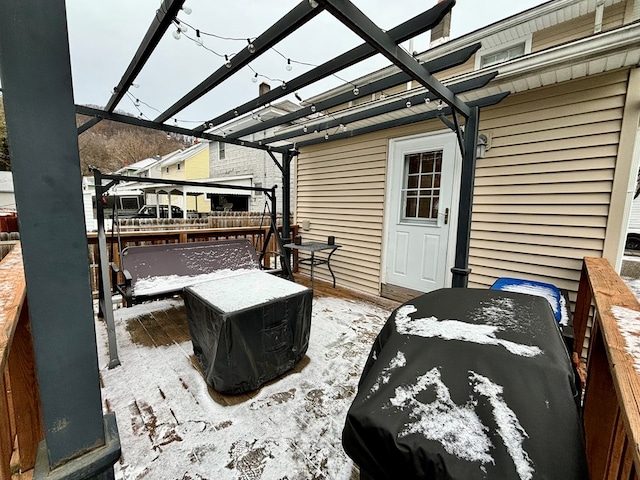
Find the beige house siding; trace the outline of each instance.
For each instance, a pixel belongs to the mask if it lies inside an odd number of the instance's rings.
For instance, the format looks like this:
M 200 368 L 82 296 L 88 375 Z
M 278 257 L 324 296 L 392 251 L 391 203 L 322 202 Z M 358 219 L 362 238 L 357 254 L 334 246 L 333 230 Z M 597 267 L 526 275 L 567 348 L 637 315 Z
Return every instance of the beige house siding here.
M 380 294 L 380 262 L 382 258 L 386 171 L 389 139 L 443 129 L 441 122 L 424 123 L 378 132 L 357 137 L 303 148 L 300 153 L 297 168 L 297 184 L 296 223 L 302 225 L 305 220 L 309 221 L 310 230 L 300 230 L 304 241 L 324 241 L 328 235 L 336 236 L 336 242 L 343 246 L 332 257 L 332 268 L 339 284 L 373 294 Z M 331 278 L 326 268 L 320 266 L 315 272 L 315 276 L 327 280 Z M 301 271 L 309 273 L 308 268 L 301 266 Z
M 472 270 L 468 286 L 485 288 L 500 276 L 525 276 L 569 289 L 574 300 L 583 257 L 603 254 L 629 71 L 624 70 L 510 96 L 498 106 L 481 111 L 480 130 L 491 137 L 491 148 L 477 166 L 469 262 Z M 304 240 L 322 240 L 333 234 L 344 247 L 335 254 L 332 264 L 339 284 L 372 293 L 379 293 L 383 250 L 384 201 L 388 143 L 390 139 L 443 129 L 441 122 L 430 121 L 302 149 L 298 162 L 296 222 L 309 220 L 311 229 L 301 232 Z M 316 276 L 328 279 L 326 269 L 319 267 Z
M 532 52 L 535 52 L 590 36 L 594 34 L 595 18 L 595 12 L 593 12 L 570 21 L 555 25 L 538 31 L 533 34 L 532 43 Z M 603 32 L 622 26 L 624 22 L 624 15 L 626 7 L 625 2 L 621 2 L 605 8 L 602 27 Z
M 509 97 L 498 106 L 481 113 L 481 130 L 491 136 L 491 148 L 485 158 L 478 161 L 477 167 L 469 264 L 472 269 L 469 283 L 470 287 L 488 287 L 500 276 L 526 276 L 530 279 L 549 282 L 576 292 L 583 256 L 602 257 L 627 86 L 628 70 L 588 78 Z

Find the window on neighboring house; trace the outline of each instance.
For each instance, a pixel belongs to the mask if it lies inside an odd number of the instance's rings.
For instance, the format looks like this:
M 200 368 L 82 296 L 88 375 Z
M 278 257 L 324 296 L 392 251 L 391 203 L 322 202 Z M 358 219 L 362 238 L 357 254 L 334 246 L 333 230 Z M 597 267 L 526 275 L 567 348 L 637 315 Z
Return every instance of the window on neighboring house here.
M 263 192 L 261 191 L 254 191 L 254 195 L 257 197 L 263 196 Z M 254 188 L 262 188 L 262 184 L 261 182 L 258 182 L 254 183 Z
M 221 160 L 225 159 L 225 150 L 226 144 L 222 142 L 219 142 L 219 159 Z
M 531 36 L 523 38 L 490 48 L 482 49 L 476 54 L 475 68 L 479 69 L 488 67 L 509 61 L 523 56 L 531 52 Z
M 169 168 L 171 167 L 167 166 L 166 169 L 166 173 L 169 173 Z
M 180 170 L 181 168 L 181 164 L 179 163 L 177 163 L 177 170 Z

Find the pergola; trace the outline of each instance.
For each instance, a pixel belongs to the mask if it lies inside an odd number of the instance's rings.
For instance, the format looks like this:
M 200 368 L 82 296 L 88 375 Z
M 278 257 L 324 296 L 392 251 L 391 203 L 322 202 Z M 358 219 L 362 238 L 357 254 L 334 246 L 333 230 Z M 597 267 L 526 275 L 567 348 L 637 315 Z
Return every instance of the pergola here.
M 456 134 L 463 161 L 453 286 L 463 287 L 467 284 L 470 223 L 480 108 L 501 102 L 508 92 L 468 102 L 461 101 L 459 94 L 482 88 L 495 77 L 493 73 L 445 86 L 433 74 L 464 63 L 480 48 L 479 44 L 422 63 L 398 45 L 438 25 L 455 4 L 455 0 L 446 0 L 391 30 L 383 31 L 348 0 L 304 0 L 155 119 L 146 120 L 116 113 L 116 108 L 174 21 L 185 0 L 164 0 L 153 19 L 147 33 L 104 109 L 74 105 L 64 0 L 25 0 L 0 2 L 0 63 L 32 326 L 46 437 L 41 447 L 35 478 L 113 478 L 112 466 L 121 453 L 115 418 L 102 412 L 86 244 L 77 135 L 104 119 L 267 151 L 282 173 L 284 241 L 290 237 L 290 163 L 301 147 L 326 141 L 322 134 L 309 133 L 348 124 L 352 129 L 331 135 L 333 140 L 439 117 Z M 190 130 L 166 122 L 325 10 L 362 38 L 362 44 L 272 90 L 215 117 Z M 382 54 L 398 68 L 398 72 L 288 114 L 224 136 L 210 133 L 214 128 L 377 54 Z M 392 96 L 367 108 L 340 110 L 329 117 L 316 118 L 314 113 L 347 104 L 356 96 L 370 95 L 413 80 L 423 86 L 409 96 Z M 259 142 L 245 140 L 250 133 L 281 126 L 276 134 Z M 93 118 L 77 129 L 74 114 L 88 115 Z M 418 113 L 407 112 L 407 104 L 422 105 Z M 302 119 L 313 129 L 289 125 Z M 398 113 L 392 121 L 384 115 Z M 425 107 L 426 96 L 433 102 Z

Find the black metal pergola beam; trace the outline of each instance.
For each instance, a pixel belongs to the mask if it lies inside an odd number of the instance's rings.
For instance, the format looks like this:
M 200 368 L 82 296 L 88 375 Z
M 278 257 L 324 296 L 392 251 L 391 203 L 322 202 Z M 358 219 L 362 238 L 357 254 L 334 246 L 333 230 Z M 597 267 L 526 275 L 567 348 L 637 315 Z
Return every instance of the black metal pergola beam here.
M 355 6 L 348 0 L 317 0 L 325 9 L 378 51 L 435 95 L 460 113 L 466 118 L 470 113 L 469 107 L 463 102 L 457 98 L 425 68 L 421 65 L 409 54 L 400 47 L 384 32 Z
M 81 125 L 77 128 L 77 134 L 79 135 L 85 131 L 89 129 L 101 121 L 102 121 L 102 117 L 95 116 L 94 117 L 90 119 Z
M 162 123 L 190 105 L 244 67 L 320 13 L 322 9 L 317 6 L 313 7 L 308 0 L 304 0 L 274 24 L 261 35 L 251 42 L 253 52 L 249 50 L 249 45 L 245 47 L 230 60 L 230 67 L 223 65 L 211 75 L 156 118 L 156 122 Z
M 217 135 L 203 132 L 194 132 L 190 129 L 182 128 L 182 127 L 159 123 L 153 121 L 116 113 L 112 113 L 91 107 L 76 105 L 76 113 L 84 115 L 92 116 L 127 124 L 146 128 L 201 138 L 213 141 L 227 143 L 267 151 L 271 151 L 284 154 L 287 150 L 281 147 L 274 147 L 253 142 L 241 140 L 233 139 Z
M 445 107 L 442 111 L 434 110 L 380 123 L 365 127 L 331 135 L 330 139 L 335 140 L 352 137 L 387 129 L 411 124 L 428 120 L 435 119 L 442 115 L 450 115 L 453 110 L 449 107 Z M 494 105 L 499 103 L 511 93 L 509 92 L 504 92 L 468 102 L 470 108 L 477 107 L 482 108 Z M 311 139 L 289 145 L 288 148 L 290 149 L 323 143 L 327 141 L 322 137 Z
M 209 124 L 216 126 L 231 120 L 240 115 L 246 114 L 257 108 L 264 106 L 297 90 L 314 83 L 324 78 L 375 55 L 377 51 L 370 45 L 364 43 L 287 82 L 287 89 L 274 89 L 248 102 L 210 120 L 195 130 L 205 130 Z M 442 20 L 455 4 L 455 0 L 447 0 L 422 13 L 388 31 L 388 35 L 397 43 L 402 42 L 433 28 Z M 250 133 L 263 129 L 259 128 Z
M 334 116 L 329 120 L 320 123 L 314 124 L 310 121 L 306 126 L 308 129 L 321 131 L 352 123 L 418 105 L 424 103 L 429 96 L 428 92 L 422 92 L 408 97 L 404 96 L 394 101 L 367 108 L 355 113 L 342 116 Z M 487 84 L 499 73 L 497 72 L 492 72 L 476 78 L 459 82 L 447 87 L 455 94 L 461 93 L 484 87 Z M 300 136 L 306 134 L 301 128 L 288 132 L 263 139 L 262 142 L 268 144 Z
M 170 26 L 186 0 L 164 0 L 159 10 L 157 10 L 154 18 L 128 67 L 114 91 L 105 108 L 108 112 L 112 112 L 125 95 L 129 88 L 148 60 L 166 31 Z
M 260 123 L 235 132 L 229 137 L 238 138 L 260 131 L 297 120 L 306 116 L 313 115 L 313 107 L 317 111 L 323 111 L 347 103 L 353 99 L 353 93 L 349 91 L 338 95 L 283 116 L 267 120 Z M 432 74 L 463 64 L 481 48 L 481 43 L 477 43 L 433 60 L 422 63 Z M 360 91 L 360 97 L 380 92 L 411 81 L 412 77 L 403 71 L 384 78 L 358 87 Z

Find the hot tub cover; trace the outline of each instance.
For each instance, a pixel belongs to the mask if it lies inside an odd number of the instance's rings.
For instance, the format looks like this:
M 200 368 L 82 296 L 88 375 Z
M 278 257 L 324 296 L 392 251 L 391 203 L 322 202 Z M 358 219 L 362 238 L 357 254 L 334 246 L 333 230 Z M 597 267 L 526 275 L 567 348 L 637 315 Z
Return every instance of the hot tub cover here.
M 189 328 L 195 355 L 203 372 L 206 382 L 216 390 L 223 393 L 238 393 L 253 390 L 290 369 L 302 358 L 308 347 L 310 331 L 313 290 L 263 272 L 256 272 L 238 275 L 185 288 L 184 297 Z
M 375 341 L 360 380 L 358 392 L 347 415 L 342 437 L 345 451 L 365 473 L 377 479 L 560 479 L 564 480 L 588 478 L 572 366 L 549 303 L 543 298 L 503 291 L 471 289 L 442 289 L 421 296 L 403 305 L 392 314 Z

